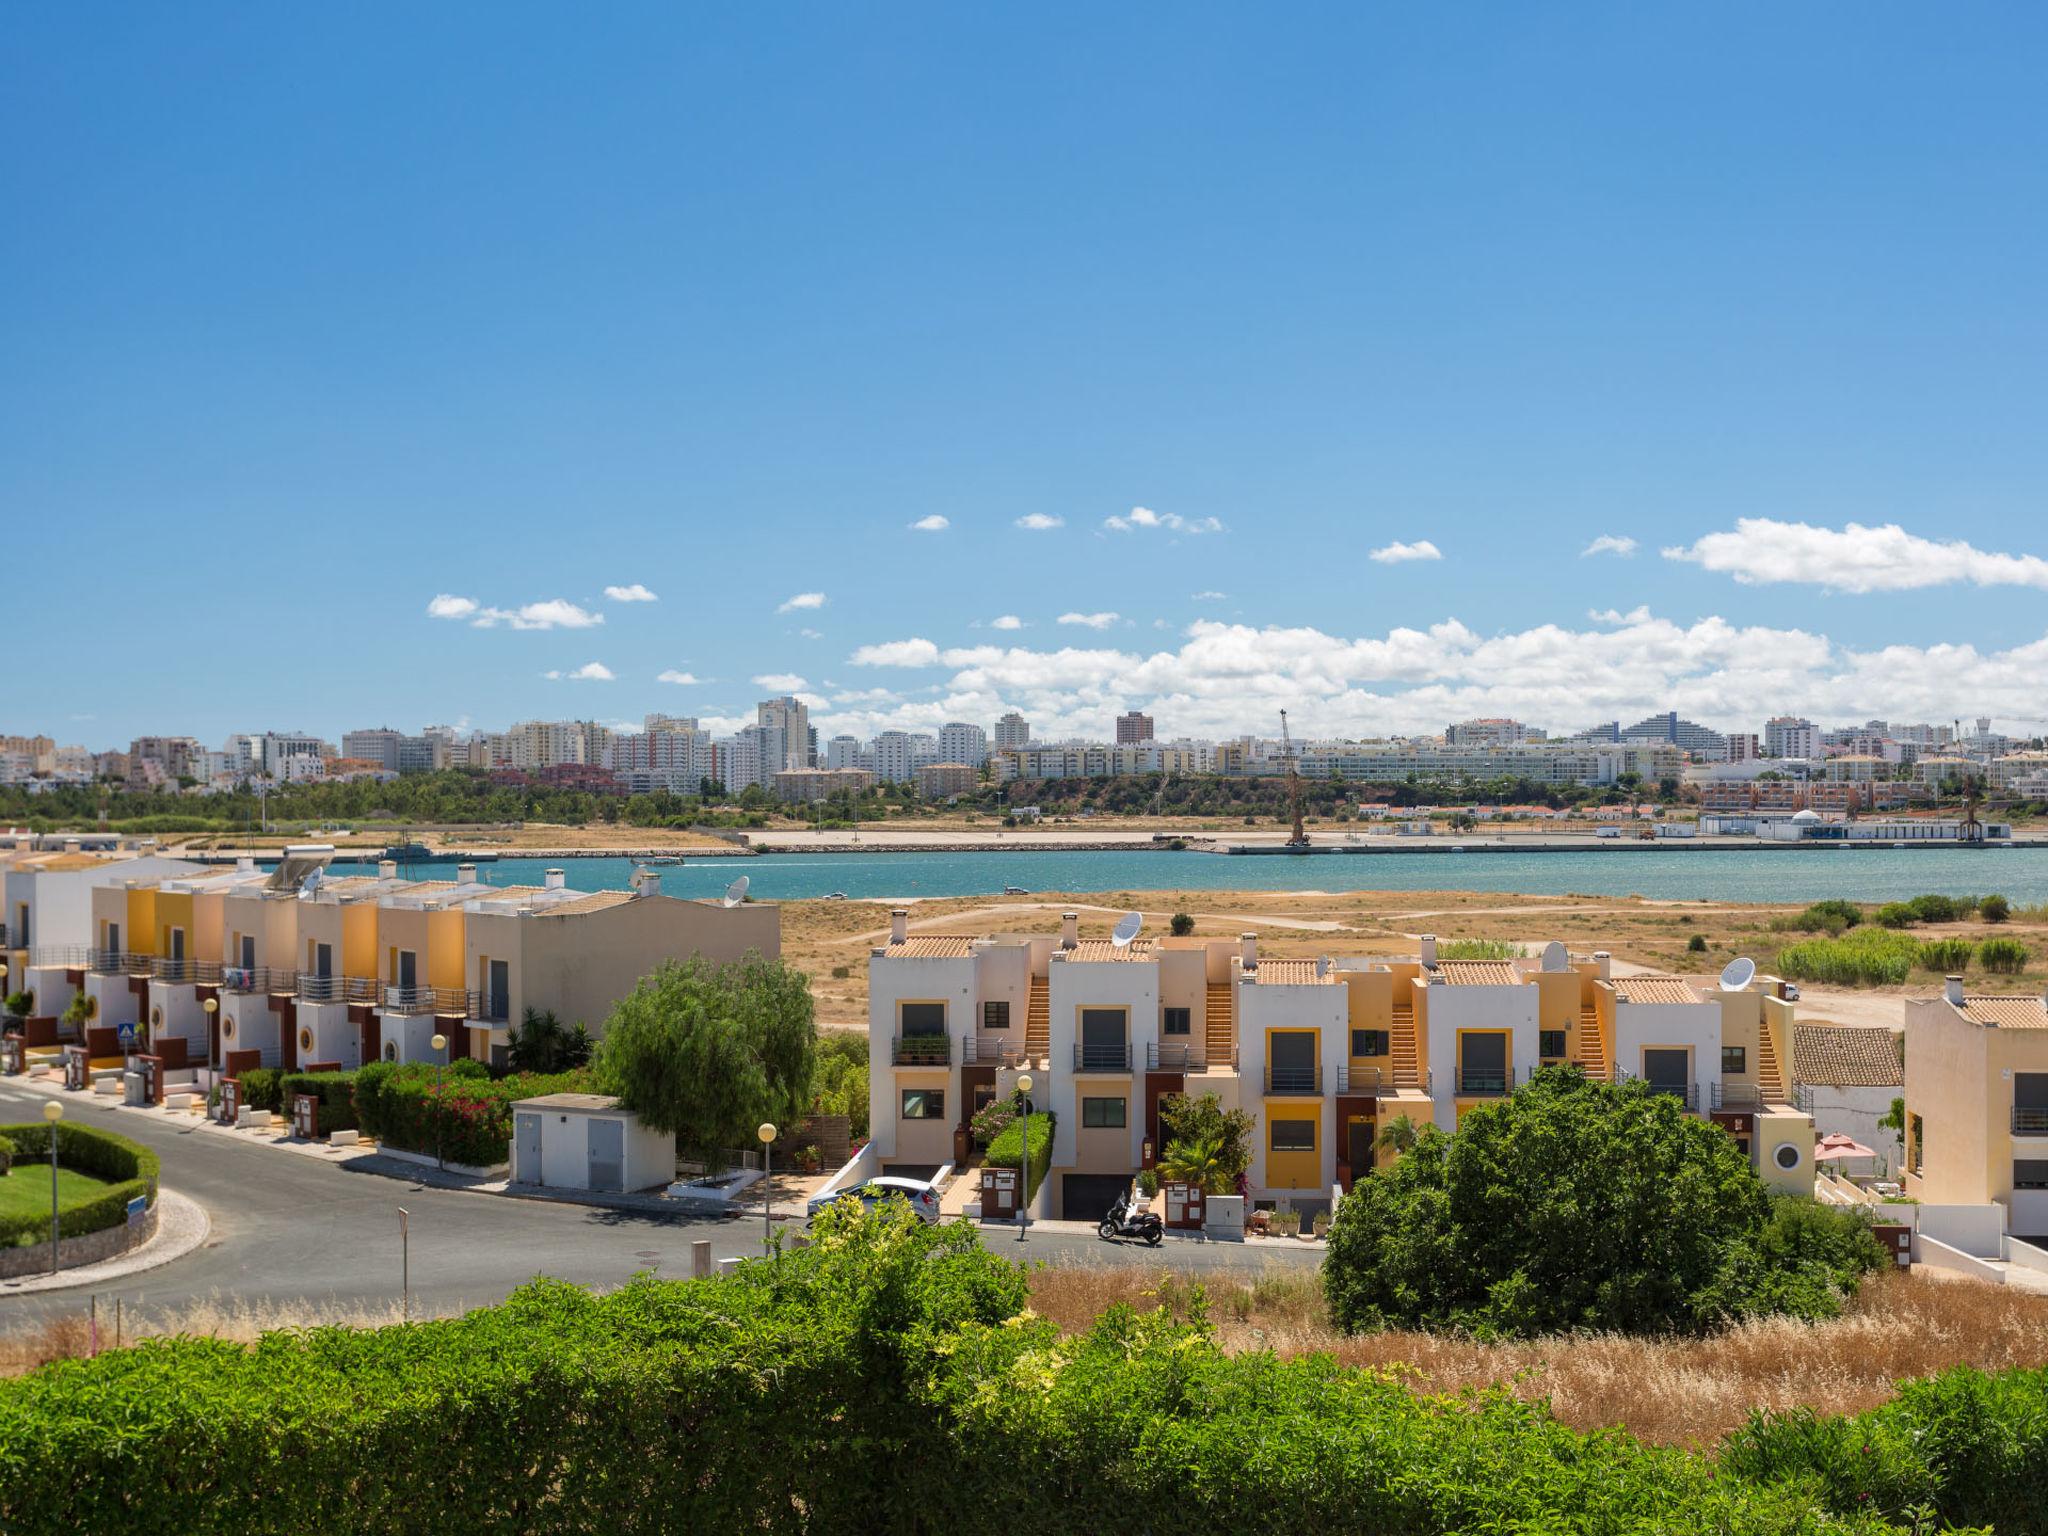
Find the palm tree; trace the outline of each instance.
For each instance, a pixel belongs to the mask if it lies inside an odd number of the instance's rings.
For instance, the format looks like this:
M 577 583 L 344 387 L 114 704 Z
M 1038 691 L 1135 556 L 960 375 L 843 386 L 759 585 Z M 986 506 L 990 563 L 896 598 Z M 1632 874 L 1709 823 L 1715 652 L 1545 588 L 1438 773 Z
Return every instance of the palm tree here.
M 1404 1113 L 1391 1118 L 1380 1128 L 1375 1144 L 1377 1150 L 1392 1154 L 1403 1154 L 1413 1149 L 1421 1132 L 1411 1117 Z
M 1208 1194 L 1229 1193 L 1223 1163 L 1224 1142 L 1221 1136 L 1207 1136 L 1184 1140 L 1174 1140 L 1167 1145 L 1159 1161 L 1159 1174 L 1162 1180 L 1196 1186 Z

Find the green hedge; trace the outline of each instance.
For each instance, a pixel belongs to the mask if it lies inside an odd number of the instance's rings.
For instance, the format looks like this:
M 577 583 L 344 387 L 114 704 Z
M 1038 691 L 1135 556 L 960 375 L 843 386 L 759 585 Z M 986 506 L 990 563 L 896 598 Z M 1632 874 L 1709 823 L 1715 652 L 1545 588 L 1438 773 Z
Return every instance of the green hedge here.
M 420 1533 L 891 1532 L 1028 1529 L 1186 1536 L 1228 1530 L 1267 1533 L 1769 1533 L 1773 1536 L 1879 1536 L 1912 1500 L 1964 1520 L 1998 1519 L 2000 1533 L 2041 1531 L 2048 1501 L 2043 1372 L 1949 1373 L 1856 1420 L 1759 1422 L 1722 1457 L 1644 1446 L 1622 1432 L 1579 1434 L 1498 1389 L 1453 1399 L 1415 1394 L 1396 1373 L 1347 1369 L 1326 1358 L 1224 1353 L 1201 1326 L 1118 1307 L 1076 1339 L 1027 1313 L 1023 1275 L 958 1223 L 926 1229 L 909 1213 L 837 1210 L 819 1219 L 812 1246 L 710 1281 L 637 1280 L 604 1297 L 545 1279 L 462 1319 L 358 1332 L 332 1328 L 269 1334 L 253 1348 L 201 1338 L 154 1342 L 0 1381 L 0 1527 L 12 1536 Z
M 354 1104 L 360 1128 L 383 1144 L 471 1166 L 492 1166 L 508 1161 L 512 1129 L 511 1105 L 519 1100 L 557 1092 L 589 1091 L 592 1079 L 586 1070 L 554 1075 L 520 1074 L 493 1080 L 480 1062 L 460 1059 L 443 1069 L 437 1094 L 435 1068 L 429 1064 L 371 1063 L 354 1074 Z
M 1049 1170 L 1056 1116 L 1050 1111 L 1035 1111 L 1029 1118 L 1029 1173 L 1026 1201 L 1035 1196 Z M 987 1146 L 983 1160 L 985 1166 L 1018 1167 L 1026 1135 L 1026 1123 L 1020 1117 L 1001 1130 Z
M 354 1129 L 359 1124 L 354 1095 L 355 1073 L 344 1071 L 314 1073 L 296 1072 L 283 1074 L 277 1086 L 281 1112 L 289 1117 L 295 1098 L 301 1094 L 312 1094 L 318 1099 L 316 1135 L 326 1136 L 337 1130 Z
M 59 1235 L 64 1238 L 86 1235 L 125 1222 L 128 1202 L 139 1196 L 155 1203 L 160 1169 L 158 1156 L 142 1145 L 106 1131 L 61 1121 L 56 1126 L 59 1165 L 109 1181 L 109 1187 L 99 1195 L 72 1205 L 59 1212 Z M 17 1164 L 48 1163 L 51 1128 L 46 1121 L 0 1125 L 0 1137 L 13 1144 Z M 48 1236 L 49 1226 L 47 1212 L 0 1219 L 0 1250 Z

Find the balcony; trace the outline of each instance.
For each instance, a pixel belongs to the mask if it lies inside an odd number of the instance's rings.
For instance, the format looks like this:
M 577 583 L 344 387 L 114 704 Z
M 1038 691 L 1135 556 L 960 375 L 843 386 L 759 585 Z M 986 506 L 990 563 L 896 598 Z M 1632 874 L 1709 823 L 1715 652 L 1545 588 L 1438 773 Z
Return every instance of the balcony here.
M 259 966 L 247 967 L 226 966 L 220 971 L 220 984 L 223 991 L 233 994 L 289 994 L 297 991 L 298 973 L 294 969 Z
M 1108 1044 L 1086 1044 L 1077 1041 L 1073 1050 L 1073 1070 L 1077 1073 L 1108 1073 L 1129 1072 L 1131 1063 L 1131 1053 L 1127 1042 Z
M 953 1059 L 953 1038 L 946 1034 L 917 1034 L 893 1037 L 891 1059 L 894 1066 L 949 1066 Z
M 322 1003 L 374 1004 L 378 998 L 379 984 L 369 978 L 313 975 L 308 973 L 298 973 L 296 979 L 296 995 L 302 1003 Z
M 89 946 L 75 945 L 43 945 L 30 948 L 27 962 L 30 967 L 64 968 L 71 969 L 79 968 L 96 969 L 92 962 L 102 952 Z
M 962 1062 L 968 1064 L 1016 1066 L 1022 1058 L 1022 1041 L 1000 1034 L 976 1034 L 962 1039 Z
M 1377 1066 L 1365 1066 L 1354 1068 L 1347 1065 L 1338 1067 L 1337 1092 L 1377 1093 L 1381 1091 L 1383 1082 L 1390 1082 L 1390 1077 Z
M 170 984 L 218 984 L 222 978 L 223 968 L 219 962 L 186 959 L 156 958 L 151 961 L 150 972 L 152 979 Z
M 509 994 L 493 994 L 487 991 L 473 991 L 468 994 L 470 1003 L 469 1017 L 482 1023 L 499 1024 L 509 1024 Z
M 2048 1107 L 2029 1107 L 2015 1106 L 2012 1110 L 2011 1133 L 2015 1135 L 2048 1136 Z
M 1503 1069 L 1481 1069 L 1459 1068 L 1456 1074 L 1455 1093 L 1462 1096 L 1505 1096 L 1512 1086 L 1512 1075 Z
M 1762 1098 L 1760 1090 L 1755 1084 L 1716 1082 L 1710 1086 L 1710 1107 L 1716 1111 L 1752 1111 L 1762 1108 Z
M 1190 1039 L 1176 1037 L 1170 1040 L 1149 1043 L 1147 1049 L 1147 1070 L 1187 1071 L 1204 1069 L 1207 1065 L 1205 1046 Z
M 95 947 L 84 951 L 86 969 L 96 974 L 109 975 L 126 974 L 149 969 L 149 957 L 136 955 L 121 950 Z
M 1696 1112 L 1700 1098 L 1698 1085 L 1690 1083 L 1677 1083 L 1644 1079 L 1638 1074 L 1623 1071 L 1620 1075 L 1620 1081 L 1641 1081 L 1653 1094 L 1666 1095 L 1679 1099 L 1686 1110 Z
M 1313 1096 L 1322 1093 L 1322 1076 L 1320 1066 L 1297 1067 L 1275 1066 L 1269 1063 L 1265 1072 L 1265 1092 L 1269 1095 L 1294 1095 Z
M 405 1016 L 426 1014 L 434 1011 L 435 988 L 415 985 L 386 984 L 383 989 L 382 1006 L 385 1013 Z

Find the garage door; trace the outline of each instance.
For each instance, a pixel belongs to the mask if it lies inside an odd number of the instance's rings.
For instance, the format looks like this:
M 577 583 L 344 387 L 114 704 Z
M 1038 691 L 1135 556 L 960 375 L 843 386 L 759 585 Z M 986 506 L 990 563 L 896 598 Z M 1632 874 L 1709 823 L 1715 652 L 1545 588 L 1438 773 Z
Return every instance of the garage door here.
M 1067 1174 L 1062 1176 L 1061 1201 L 1062 1220 L 1096 1221 L 1107 1214 L 1114 1202 L 1128 1190 L 1132 1179 L 1126 1175 L 1101 1175 Z

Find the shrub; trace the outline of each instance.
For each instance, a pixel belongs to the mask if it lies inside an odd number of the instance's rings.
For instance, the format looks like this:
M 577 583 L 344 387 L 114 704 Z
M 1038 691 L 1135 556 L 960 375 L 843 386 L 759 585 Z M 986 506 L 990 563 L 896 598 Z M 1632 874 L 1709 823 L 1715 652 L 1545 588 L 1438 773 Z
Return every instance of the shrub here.
M 1024 1152 L 1027 1129 L 1029 1141 L 1029 1170 L 1026 1196 L 1027 1200 L 1036 1194 L 1049 1170 L 1056 1116 L 1052 1112 L 1034 1110 L 1026 1123 L 1023 1117 L 1016 1117 L 989 1142 L 984 1157 L 984 1165 L 992 1167 L 1017 1167 Z
M 237 1078 L 241 1091 L 243 1104 L 251 1108 L 280 1113 L 285 1106 L 280 1094 L 281 1069 L 272 1068 L 254 1068 L 242 1071 Z
M 17 1151 L 15 1144 L 10 1138 L 0 1134 L 0 1177 L 8 1174 Z
M 493 1081 L 480 1062 L 460 1060 L 447 1064 L 438 1089 L 432 1064 L 372 1063 L 354 1075 L 354 1108 L 360 1128 L 383 1144 L 472 1166 L 493 1166 L 506 1161 L 511 1137 L 511 1105 L 518 1100 L 556 1092 L 590 1091 L 589 1074 L 577 1072 L 547 1076 L 520 1073 Z
M 1511 941 L 1488 939 L 1465 938 L 1442 941 L 1438 947 L 1439 960 L 1507 960 L 1520 958 L 1521 946 Z
M 1960 973 L 1966 970 L 1977 948 L 1965 938 L 1952 937 L 1926 941 L 1920 944 L 1918 962 L 1921 968 L 1943 974 Z
M 1916 897 L 1906 904 L 1912 911 L 1919 922 L 1938 923 L 1956 921 L 1959 915 L 1959 903 L 1952 898 L 1935 894 L 1926 894 Z
M 2010 904 L 2007 898 L 2001 894 L 1994 893 L 1983 898 L 1977 903 L 1977 915 L 1983 921 L 1989 924 L 2000 924 L 2006 922 L 2010 915 Z
M 1809 940 L 1780 949 L 1775 966 L 1780 974 L 1791 979 L 1845 985 L 1901 985 L 1920 958 L 1921 945 L 1905 933 L 1860 928 L 1840 938 Z
M 1191 914 L 1183 911 L 1174 913 L 1170 919 L 1169 930 L 1172 936 L 1183 937 L 1192 935 L 1195 930 L 1195 923 Z
M 1892 929 L 1901 929 L 1912 925 L 1920 920 L 1918 913 L 1911 904 L 1894 902 L 1881 905 L 1873 918 L 1881 926 Z
M 1696 933 L 1690 936 L 1686 948 L 1689 953 L 1704 953 L 1709 949 L 1704 935 Z
M 1977 959 L 1986 971 L 1999 974 L 2016 974 L 2024 970 L 2029 960 L 2029 948 L 2023 941 L 2003 936 L 1985 939 L 1977 948 Z
M 572 1027 L 563 1025 L 552 1010 L 539 1011 L 527 1007 L 518 1026 L 510 1032 L 508 1054 L 509 1067 L 515 1072 L 551 1074 L 572 1070 L 587 1064 L 592 1054 L 593 1042 L 587 1029 L 581 1022 Z
M 1357 1184 L 1340 1206 L 1322 1276 L 1332 1318 L 1349 1332 L 1407 1325 L 1525 1336 L 1584 1328 L 1646 1334 L 1706 1331 L 1733 1317 L 1776 1310 L 1821 1317 L 1836 1311 L 1847 1264 L 1833 1245 L 1849 1241 L 1829 1228 L 1777 1227 L 1770 1196 L 1731 1137 L 1640 1082 L 1614 1086 L 1586 1082 L 1575 1070 L 1549 1069 L 1512 1097 L 1465 1114 L 1455 1138 L 1429 1127 L 1402 1159 Z
M 1837 935 L 1858 925 L 1863 919 L 1863 911 L 1857 904 L 1838 898 L 1829 898 L 1812 904 L 1800 913 L 1773 917 L 1770 926 L 1775 930 L 1784 931 L 1824 932 Z
M 326 1136 L 337 1130 L 354 1129 L 359 1125 L 354 1096 L 355 1073 L 344 1071 L 314 1073 L 296 1072 L 283 1075 L 279 1081 L 278 1094 L 283 1112 L 289 1115 L 297 1095 L 311 1094 L 319 1100 L 316 1110 L 316 1136 Z
M 25 989 L 7 995 L 4 1002 L 5 1013 L 17 1018 L 27 1017 L 33 1012 L 34 1002 L 34 993 Z
M 109 1182 L 102 1193 L 64 1208 L 59 1217 L 59 1235 L 65 1238 L 89 1234 L 125 1222 L 129 1200 L 139 1197 L 155 1203 L 160 1167 L 156 1154 L 140 1144 L 107 1131 L 60 1120 L 55 1127 L 59 1165 Z M 49 1160 L 51 1125 L 40 1122 L 0 1125 L 0 1134 L 23 1162 Z M 46 1237 L 50 1228 L 47 1209 L 12 1217 L 0 1217 L 0 1249 Z

